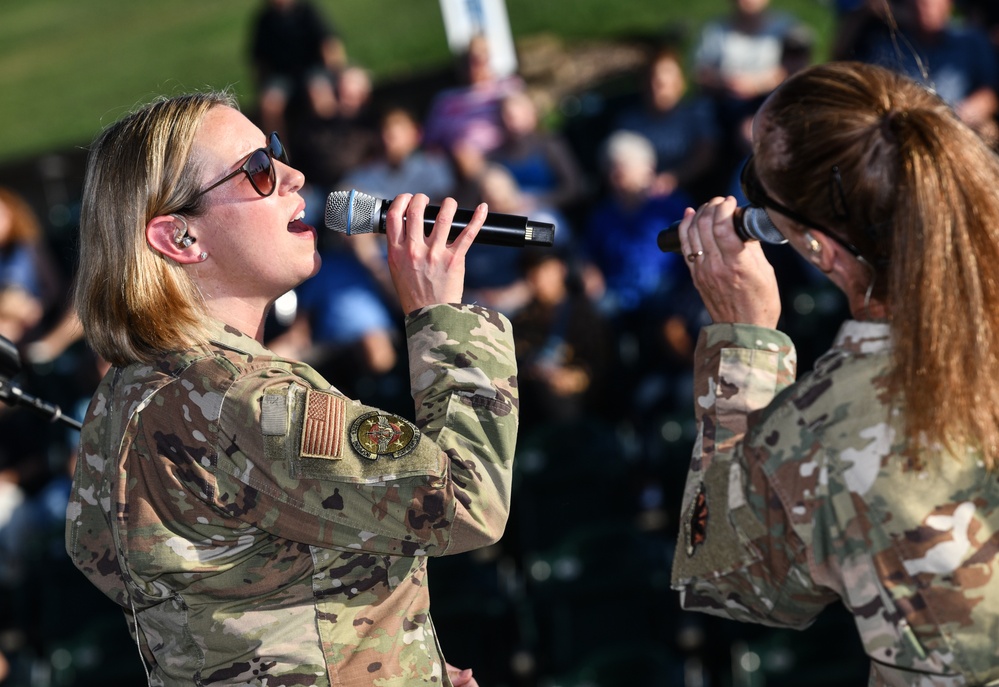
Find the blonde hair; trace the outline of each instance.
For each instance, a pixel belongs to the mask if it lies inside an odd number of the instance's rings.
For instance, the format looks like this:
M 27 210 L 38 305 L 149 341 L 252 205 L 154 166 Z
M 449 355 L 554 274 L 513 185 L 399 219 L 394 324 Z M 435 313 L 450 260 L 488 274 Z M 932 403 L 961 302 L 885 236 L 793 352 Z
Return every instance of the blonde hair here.
M 182 266 L 164 257 L 146 243 L 146 225 L 153 217 L 176 213 L 195 218 L 206 210 L 204 196 L 194 198 L 199 190 L 198 159 L 192 153 L 193 141 L 207 111 L 218 106 L 236 107 L 234 99 L 227 93 L 204 93 L 159 100 L 138 110 L 109 126 L 98 136 L 90 152 L 83 192 L 80 229 L 80 260 L 73 298 L 87 339 L 93 350 L 113 365 L 122 366 L 137 362 L 152 362 L 161 352 L 186 348 L 205 340 L 208 315 L 203 300 Z
M 784 83 L 763 107 L 758 124 L 759 148 L 755 168 L 768 189 L 793 210 L 855 246 L 871 269 L 875 294 L 888 304 L 894 342 L 888 392 L 904 408 L 910 448 L 944 445 L 954 452 L 966 447 L 981 450 L 987 466 L 996 469 L 999 450 L 999 386 L 991 383 L 999 369 L 999 158 L 937 95 L 910 79 L 878 67 L 853 63 L 829 63 L 804 70 Z

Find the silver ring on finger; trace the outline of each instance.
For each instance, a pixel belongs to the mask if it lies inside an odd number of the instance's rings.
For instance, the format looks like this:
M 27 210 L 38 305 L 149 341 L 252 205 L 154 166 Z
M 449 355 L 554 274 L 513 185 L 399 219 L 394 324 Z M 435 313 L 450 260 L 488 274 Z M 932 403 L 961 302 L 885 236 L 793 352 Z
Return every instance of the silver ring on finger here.
M 696 261 L 696 259 L 704 254 L 704 250 L 698 250 L 698 251 L 687 254 L 687 260 L 692 263 Z

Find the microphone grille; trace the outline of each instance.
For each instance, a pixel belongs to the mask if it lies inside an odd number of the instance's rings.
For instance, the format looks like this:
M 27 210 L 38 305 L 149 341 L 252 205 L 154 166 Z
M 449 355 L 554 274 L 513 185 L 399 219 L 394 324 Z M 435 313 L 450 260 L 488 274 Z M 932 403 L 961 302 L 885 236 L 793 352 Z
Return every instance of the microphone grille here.
M 741 220 L 742 238 L 745 240 L 754 239 L 764 243 L 779 245 L 788 241 L 775 226 L 764 208 L 753 206 L 745 207 Z
M 368 233 L 374 231 L 374 224 L 372 220 L 379 206 L 379 201 L 374 197 L 354 190 L 348 191 L 335 191 L 329 194 L 326 205 L 324 220 L 328 229 L 347 234 Z

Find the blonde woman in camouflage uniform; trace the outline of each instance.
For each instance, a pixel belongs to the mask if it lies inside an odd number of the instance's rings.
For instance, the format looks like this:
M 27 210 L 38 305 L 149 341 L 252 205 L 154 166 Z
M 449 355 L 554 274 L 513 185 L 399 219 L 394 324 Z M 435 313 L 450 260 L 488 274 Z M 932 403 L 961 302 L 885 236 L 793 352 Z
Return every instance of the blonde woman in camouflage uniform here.
M 405 232 L 405 225 L 421 227 L 427 197 L 401 195 L 392 204 L 387 218 L 389 262 L 406 318 L 416 423 L 349 400 L 305 364 L 278 358 L 261 345 L 266 313 L 275 299 L 319 270 L 315 230 L 303 223 L 302 174 L 290 165 L 278 139 L 261 132 L 223 95 L 193 95 L 157 102 L 106 128 L 91 150 L 81 217 L 81 257 L 76 302 L 89 343 L 112 364 L 86 415 L 68 517 L 67 549 L 84 574 L 123 609 L 153 685 L 346 685 L 475 684 L 469 673 L 446 667 L 428 613 L 426 557 L 462 552 L 497 541 L 505 526 L 518 413 L 513 342 L 508 321 L 499 314 L 461 304 L 465 254 L 486 215 L 483 205 L 453 245 L 446 244 L 454 200 L 446 200 L 431 236 Z
M 873 66 L 831 62 L 790 77 L 761 107 L 754 124 L 754 153 L 743 174 L 748 199 L 764 208 L 791 245 L 845 292 L 853 315 L 811 373 L 796 381 L 794 345 L 775 328 L 781 311 L 774 274 L 757 243 L 743 243 L 733 231 L 734 198 L 716 199 L 686 214 L 679 233 L 692 275 L 715 322 L 702 332 L 696 355 L 695 406 L 700 428 L 684 500 L 684 525 L 672 575 L 685 607 L 746 621 L 793 627 L 806 627 L 825 606 L 840 599 L 852 614 L 871 662 L 870 685 L 945 686 L 999 684 L 999 315 L 999 163 L 993 152 L 933 93 L 903 77 Z

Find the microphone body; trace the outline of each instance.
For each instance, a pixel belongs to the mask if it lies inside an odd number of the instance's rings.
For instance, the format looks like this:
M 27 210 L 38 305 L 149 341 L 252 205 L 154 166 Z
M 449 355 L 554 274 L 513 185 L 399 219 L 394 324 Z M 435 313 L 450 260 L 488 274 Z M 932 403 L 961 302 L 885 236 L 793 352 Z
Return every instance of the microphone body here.
M 347 191 L 335 191 L 328 196 L 325 211 L 325 225 L 331 230 L 350 235 L 366 233 L 385 233 L 386 214 L 391 201 L 373 197 L 355 190 Z M 525 217 L 489 212 L 476 238 L 475 243 L 516 247 L 538 246 L 549 247 L 553 245 L 555 226 L 550 223 L 532 221 Z M 473 211 L 459 208 L 455 212 L 448 241 L 453 241 L 472 219 Z M 440 207 L 428 204 L 424 216 L 424 234 L 430 234 Z
M 764 208 L 753 206 L 745 206 L 736 209 L 733 219 L 737 235 L 744 241 L 757 240 L 761 242 L 776 245 L 785 244 L 787 240 L 774 225 Z M 681 252 L 681 245 L 678 230 L 682 220 L 678 220 L 660 232 L 657 238 L 657 244 L 662 252 Z

